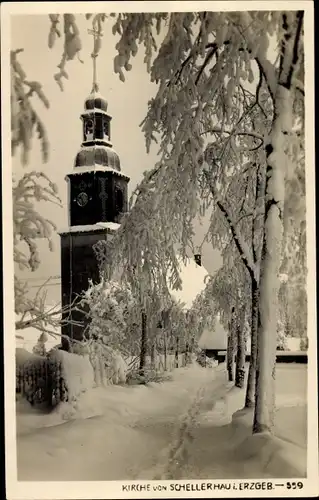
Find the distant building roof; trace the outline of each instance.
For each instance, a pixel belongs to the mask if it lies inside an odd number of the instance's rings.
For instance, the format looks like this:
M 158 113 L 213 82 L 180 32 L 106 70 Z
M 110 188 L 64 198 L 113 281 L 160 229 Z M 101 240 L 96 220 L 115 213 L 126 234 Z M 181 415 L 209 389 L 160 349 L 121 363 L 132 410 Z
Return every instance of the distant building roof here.
M 227 348 L 227 333 L 226 331 L 217 318 L 215 323 L 215 327 L 211 329 L 205 329 L 202 334 L 199 340 L 198 344 L 201 349 L 223 350 Z

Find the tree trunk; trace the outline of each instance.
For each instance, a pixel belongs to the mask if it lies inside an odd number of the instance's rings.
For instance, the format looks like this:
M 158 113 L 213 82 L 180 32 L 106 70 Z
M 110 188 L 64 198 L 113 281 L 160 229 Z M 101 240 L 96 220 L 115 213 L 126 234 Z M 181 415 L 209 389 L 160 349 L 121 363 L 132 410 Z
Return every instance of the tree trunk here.
M 154 339 L 152 346 L 151 347 L 151 354 L 150 352 L 151 358 L 151 368 L 154 370 L 156 370 L 156 344 Z
M 291 124 L 292 108 L 290 91 L 278 82 L 276 95 L 274 101 L 274 118 L 268 144 L 266 145 L 267 167 L 265 218 L 265 225 L 260 272 L 260 291 L 259 310 L 260 326 L 258 330 L 257 351 L 256 394 L 253 433 L 272 432 L 274 419 L 275 405 L 275 376 L 276 354 L 277 324 L 278 307 L 279 273 L 281 261 L 283 233 L 283 212 L 285 189 L 285 172 L 289 165 L 286 151 L 288 138 L 291 131 Z
M 147 347 L 147 317 L 145 312 L 142 312 L 141 333 L 141 344 L 140 355 L 139 374 L 142 376 L 146 375 L 145 374 L 146 361 Z
M 233 337 L 232 333 L 229 333 L 228 337 L 227 354 L 227 363 L 228 379 L 231 383 L 234 379 L 234 346 Z
M 164 371 L 167 371 L 167 335 L 165 331 L 164 333 L 163 340 L 164 340 L 163 345 L 164 343 Z
M 164 353 L 164 371 L 167 371 L 168 367 L 167 356 L 168 352 L 168 348 L 167 344 L 168 340 L 168 333 L 170 329 L 170 318 L 169 311 L 165 310 L 162 314 L 163 327 Z
M 187 340 L 185 346 L 184 362 L 184 366 L 188 366 L 187 365 L 189 362 L 189 344 Z
M 236 325 L 237 343 L 236 365 L 235 386 L 239 388 L 243 388 L 245 383 L 245 364 L 246 358 L 245 339 L 244 330 L 245 310 L 243 307 L 242 310 L 239 314 L 240 314 L 240 321 L 238 321 Z
M 178 368 L 179 368 L 179 337 L 176 337 L 176 341 L 175 356 L 175 367 Z
M 195 337 L 192 337 L 190 345 L 190 349 L 189 354 L 190 352 L 190 361 L 192 361 L 192 355 L 194 352 L 195 341 Z
M 233 307 L 232 314 L 232 318 L 230 322 L 230 326 L 227 345 L 227 364 L 228 378 L 230 382 L 234 381 L 234 365 L 235 343 L 235 333 L 234 322 L 235 324 L 234 317 L 234 309 Z
M 246 393 L 245 404 L 245 408 L 253 408 L 255 403 L 256 379 L 257 355 L 257 337 L 258 327 L 259 305 L 259 286 L 257 281 L 252 277 L 252 288 L 251 327 L 251 345 L 250 360 L 248 376 Z

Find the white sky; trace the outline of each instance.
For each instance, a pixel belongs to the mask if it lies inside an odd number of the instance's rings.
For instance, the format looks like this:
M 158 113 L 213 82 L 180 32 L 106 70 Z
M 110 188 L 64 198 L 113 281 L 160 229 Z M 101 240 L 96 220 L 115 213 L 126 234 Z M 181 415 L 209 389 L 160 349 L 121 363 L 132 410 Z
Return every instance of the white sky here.
M 46 127 L 50 143 L 50 156 L 47 164 L 42 164 L 39 142 L 34 138 L 28 169 L 45 171 L 58 187 L 64 208 L 60 208 L 46 203 L 41 205 L 41 213 L 54 221 L 59 228 L 64 228 L 68 225 L 67 216 L 67 185 L 64 179 L 66 174 L 72 169 L 75 156 L 80 148 L 82 137 L 80 115 L 83 110 L 84 101 L 90 92 L 92 85 L 92 61 L 90 56 L 93 44 L 92 36 L 87 33 L 87 29 L 91 27 L 91 23 L 83 16 L 77 15 L 78 23 L 82 36 L 83 47 L 80 56 L 84 63 L 83 65 L 76 59 L 67 63 L 66 70 L 69 74 L 69 81 L 65 80 L 65 89 L 62 93 L 53 77 L 62 54 L 62 40 L 58 39 L 53 50 L 48 49 L 47 42 L 50 23 L 47 15 L 12 16 L 12 49 L 24 48 L 24 52 L 18 55 L 29 80 L 39 81 L 50 103 L 50 109 L 46 110 L 41 104 L 35 106 Z M 110 28 L 112 20 L 105 26 L 101 52 L 97 62 L 100 91 L 106 98 L 109 104 L 108 111 L 112 116 L 111 131 L 113 146 L 120 156 L 122 169 L 131 179 L 129 186 L 131 191 L 141 179 L 142 173 L 154 166 L 157 151 L 154 147 L 149 156 L 146 152 L 144 138 L 139 126 L 146 114 L 148 100 L 155 95 L 156 86 L 151 83 L 144 64 L 142 50 L 133 61 L 133 69 L 126 77 L 126 82 L 122 83 L 113 71 L 113 59 L 115 55 L 116 37 L 112 35 Z M 38 271 L 32 274 L 32 283 L 35 277 L 40 278 L 60 274 L 60 239 L 57 234 L 54 238 L 55 251 L 50 253 L 45 244 L 41 245 L 41 265 Z M 221 263 L 218 253 L 212 250 L 210 244 L 203 248 L 203 263 L 211 274 Z M 23 170 L 18 155 L 13 161 L 14 173 L 21 175 Z M 59 300 L 60 290 L 58 283 L 51 287 L 50 294 L 54 300 Z M 197 225 L 197 243 L 201 242 L 205 233 L 205 227 Z M 31 272 L 24 272 L 22 277 L 29 278 Z

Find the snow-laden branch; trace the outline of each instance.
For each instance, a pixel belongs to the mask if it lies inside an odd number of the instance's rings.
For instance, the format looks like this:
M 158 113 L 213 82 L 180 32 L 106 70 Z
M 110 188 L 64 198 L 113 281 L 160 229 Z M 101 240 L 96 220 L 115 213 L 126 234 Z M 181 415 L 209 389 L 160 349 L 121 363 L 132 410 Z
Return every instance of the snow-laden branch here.
M 224 216 L 226 220 L 233 238 L 235 244 L 238 250 L 240 256 L 243 262 L 247 268 L 250 274 L 257 275 L 257 271 L 256 266 L 253 260 L 253 257 L 247 245 L 238 231 L 236 226 L 236 222 L 233 221 L 231 216 L 229 212 L 223 203 L 219 200 L 215 189 L 210 179 L 208 171 L 204 171 L 204 175 L 205 175 L 210 188 L 212 194 L 216 202 L 216 204 Z
M 37 133 L 41 145 L 43 162 L 47 162 L 49 154 L 49 143 L 45 127 L 34 107 L 32 101 L 32 97 L 36 95 L 45 108 L 49 108 L 49 102 L 45 95 L 39 82 L 32 81 L 28 81 L 25 73 L 18 59 L 18 54 L 24 50 L 22 49 L 12 50 L 10 56 L 11 68 L 11 94 L 10 98 L 11 106 L 11 138 L 12 154 L 14 155 L 19 146 L 21 149 L 21 160 L 24 165 L 28 163 L 33 133 Z
M 202 132 L 202 136 L 211 133 L 222 134 L 224 133 L 228 135 L 237 136 L 245 136 L 254 138 L 260 140 L 263 144 L 264 140 L 263 136 L 257 133 L 252 131 L 242 132 L 236 132 L 236 130 L 232 131 L 223 130 L 220 128 L 212 128 Z

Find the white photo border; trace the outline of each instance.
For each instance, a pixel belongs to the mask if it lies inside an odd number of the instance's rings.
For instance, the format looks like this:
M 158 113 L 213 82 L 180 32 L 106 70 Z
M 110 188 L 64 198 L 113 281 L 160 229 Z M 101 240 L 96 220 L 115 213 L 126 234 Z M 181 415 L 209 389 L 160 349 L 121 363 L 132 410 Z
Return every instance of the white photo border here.
M 9 500 L 27 500 L 131 498 L 187 498 L 198 497 L 203 498 L 242 497 L 267 497 L 316 496 L 318 492 L 318 410 L 317 399 L 318 387 L 317 354 L 316 281 L 315 201 L 314 78 L 314 10 L 312 1 L 249 1 L 169 1 L 49 2 L 9 2 L 1 4 L 1 63 L 2 133 L 2 184 L 3 234 L 4 342 L 5 407 L 5 433 L 6 493 Z M 308 336 L 309 340 L 308 361 L 308 419 L 307 478 L 302 480 L 304 485 L 303 489 L 293 491 L 288 489 L 260 490 L 247 490 L 240 493 L 239 489 L 210 491 L 191 489 L 179 492 L 153 490 L 156 484 L 170 484 L 170 481 L 138 481 L 139 484 L 151 485 L 149 490 L 128 493 L 122 490 L 122 485 L 135 483 L 132 481 L 84 482 L 23 482 L 17 480 L 16 424 L 15 405 L 15 339 L 13 334 L 15 321 L 14 312 L 14 288 L 12 198 L 11 186 L 12 182 L 10 127 L 10 50 L 11 46 L 10 17 L 16 15 L 35 15 L 66 12 L 79 13 L 108 11 L 113 12 L 201 11 L 202 10 L 227 11 L 258 10 L 304 10 L 305 84 L 306 205 L 307 213 L 307 252 L 308 274 L 307 286 L 308 302 Z M 218 481 L 190 481 L 173 481 L 182 485 L 217 483 Z M 243 481 L 230 481 L 222 480 L 221 483 L 236 485 Z M 285 479 L 276 479 L 274 483 L 286 483 Z

